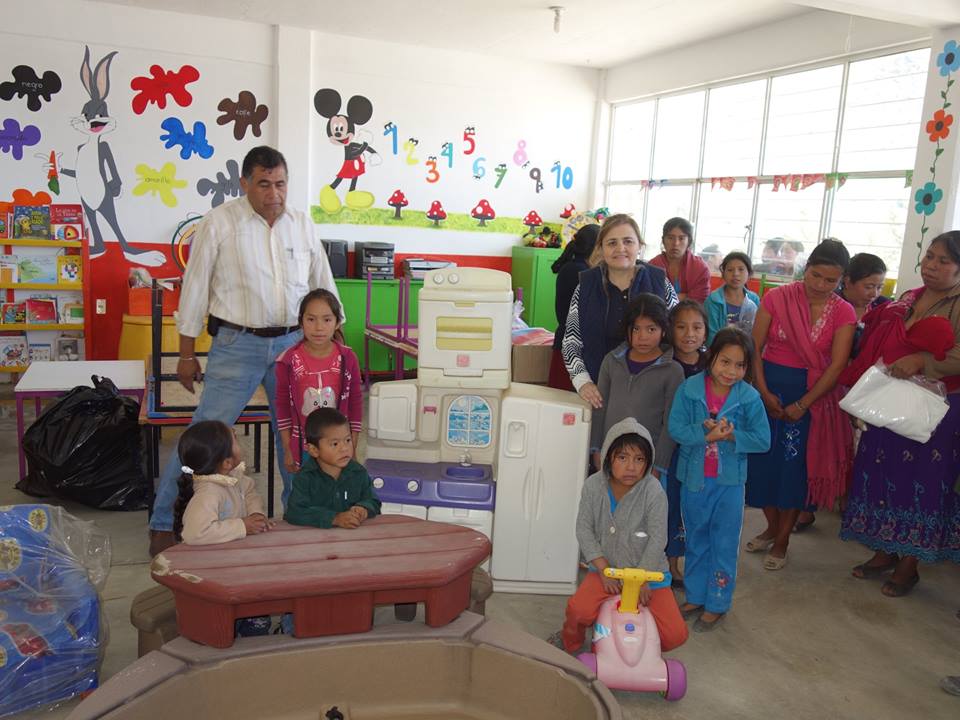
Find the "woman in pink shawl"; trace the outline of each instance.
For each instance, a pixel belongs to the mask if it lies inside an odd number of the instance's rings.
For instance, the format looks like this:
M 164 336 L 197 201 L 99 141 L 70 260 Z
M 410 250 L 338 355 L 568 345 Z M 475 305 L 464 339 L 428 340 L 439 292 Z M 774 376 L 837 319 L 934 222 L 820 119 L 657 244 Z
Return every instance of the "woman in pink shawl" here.
M 770 452 L 749 456 L 746 501 L 749 506 L 762 508 L 767 521 L 767 529 L 745 545 L 748 552 L 768 551 L 763 564 L 768 571 L 784 568 L 790 535 L 800 511 L 810 505 L 831 509 L 844 491 L 852 460 L 852 427 L 840 408 L 836 380 L 848 362 L 857 319 L 853 307 L 834 292 L 849 263 L 849 253 L 841 242 L 828 239 L 817 245 L 807 261 L 802 280 L 765 292 L 753 328 L 753 337 L 758 351 L 754 383 L 767 407 L 772 439 Z
M 662 242 L 663 252 L 650 260 L 650 264 L 664 269 L 680 300 L 690 298 L 702 304 L 706 299 L 710 291 L 710 269 L 706 262 L 692 253 L 693 237 L 693 227 L 685 218 L 675 217 L 667 221 L 663 227 Z

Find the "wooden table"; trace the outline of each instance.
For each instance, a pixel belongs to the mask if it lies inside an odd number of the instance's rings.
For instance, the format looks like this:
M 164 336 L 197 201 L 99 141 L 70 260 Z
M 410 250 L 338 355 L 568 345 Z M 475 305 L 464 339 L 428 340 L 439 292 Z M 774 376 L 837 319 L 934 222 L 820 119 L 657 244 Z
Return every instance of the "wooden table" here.
M 151 567 L 154 579 L 174 591 L 179 634 L 202 644 L 223 648 L 233 645 L 236 618 L 293 612 L 295 636 L 303 637 L 366 632 L 371 628 L 375 605 L 425 602 L 426 625 L 437 628 L 450 622 L 469 606 L 472 570 L 490 554 L 490 541 L 481 533 L 459 526 L 393 515 L 377 517 L 352 530 L 300 527 L 281 522 L 269 532 L 218 545 L 197 546 L 177 545 L 156 556 Z
M 36 361 L 31 363 L 18 382 L 14 390 L 17 418 L 19 477 L 24 478 L 26 471 L 26 462 L 23 450 L 24 423 L 23 404 L 26 399 L 34 398 L 37 418 L 41 410 L 41 398 L 59 396 L 78 386 L 92 386 L 91 375 L 97 375 L 109 378 L 123 394 L 134 395 L 142 405 L 145 385 L 143 360 L 126 361 Z

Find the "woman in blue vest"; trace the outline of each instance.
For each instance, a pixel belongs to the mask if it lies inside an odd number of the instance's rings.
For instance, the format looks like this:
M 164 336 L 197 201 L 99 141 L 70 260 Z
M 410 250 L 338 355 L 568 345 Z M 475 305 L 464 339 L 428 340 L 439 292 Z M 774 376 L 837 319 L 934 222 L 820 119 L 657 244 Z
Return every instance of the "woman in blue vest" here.
M 574 387 L 583 399 L 599 409 L 604 403 L 596 384 L 603 357 L 623 341 L 622 322 L 624 310 L 629 301 L 639 293 L 650 293 L 663 298 L 669 309 L 679 302 L 674 288 L 666 279 L 666 271 L 638 260 L 644 244 L 636 221 L 626 213 L 608 216 L 603 223 L 590 262 L 590 268 L 580 274 L 579 283 L 572 296 L 564 330 L 562 349 L 564 362 Z

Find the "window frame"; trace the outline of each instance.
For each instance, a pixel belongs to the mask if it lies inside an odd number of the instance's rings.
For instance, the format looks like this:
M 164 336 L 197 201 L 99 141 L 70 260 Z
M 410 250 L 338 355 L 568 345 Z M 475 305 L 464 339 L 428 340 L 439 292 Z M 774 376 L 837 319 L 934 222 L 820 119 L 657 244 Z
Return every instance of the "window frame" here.
M 765 158 L 770 117 L 771 89 L 774 78 L 838 65 L 842 65 L 842 77 L 830 170 L 824 171 L 838 174 L 851 63 L 927 49 L 934 52 L 929 40 L 894 45 L 866 52 L 833 57 L 825 60 L 749 74 L 732 79 L 696 85 L 661 93 L 655 93 L 611 103 L 607 126 L 604 171 L 600 184 L 603 194 L 603 206 L 607 203 L 611 186 L 638 186 L 645 180 L 664 180 L 652 176 L 656 147 L 656 132 L 661 99 L 701 91 L 705 92 L 701 125 L 698 171 L 699 177 L 666 178 L 669 187 L 690 186 L 692 191 L 690 222 L 696 227 L 700 209 L 701 194 L 704 190 L 711 191 L 710 178 L 702 176 L 705 153 L 705 143 L 711 94 L 713 90 L 762 79 L 766 81 L 760 142 L 753 195 L 746 251 L 753 258 L 756 240 L 755 231 L 761 190 L 773 184 L 774 175 L 760 175 Z M 650 128 L 650 152 L 647 167 L 647 177 L 614 181 L 609 178 L 614 153 L 613 132 L 617 108 L 651 100 L 654 104 L 653 121 Z M 835 186 L 825 190 L 822 202 L 819 230 L 820 239 L 829 235 L 836 192 L 840 187 Z M 848 179 L 904 178 L 911 168 L 849 172 L 843 173 Z M 642 229 L 646 227 L 650 193 L 658 190 L 648 188 L 642 194 L 642 217 L 635 218 Z M 746 182 L 749 176 L 732 176 L 737 183 Z M 643 238 L 649 247 L 656 241 L 652 238 Z M 898 268 L 890 268 L 888 274 L 895 274 Z

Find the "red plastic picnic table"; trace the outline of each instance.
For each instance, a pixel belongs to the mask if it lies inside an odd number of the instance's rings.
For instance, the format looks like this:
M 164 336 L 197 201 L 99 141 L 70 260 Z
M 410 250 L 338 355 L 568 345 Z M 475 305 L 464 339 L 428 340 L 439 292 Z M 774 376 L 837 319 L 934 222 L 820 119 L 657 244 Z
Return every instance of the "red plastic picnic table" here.
M 195 546 L 178 544 L 154 558 L 151 575 L 174 592 L 179 634 L 197 642 L 219 648 L 231 647 L 234 640 L 234 623 L 237 618 L 292 612 L 296 637 L 367 632 L 371 627 L 375 605 L 424 602 L 426 624 L 435 628 L 449 623 L 469 606 L 472 570 L 490 554 L 490 541 L 482 534 L 465 527 L 395 515 L 375 517 L 355 529 L 317 529 L 280 522 L 270 531 L 224 544 Z

